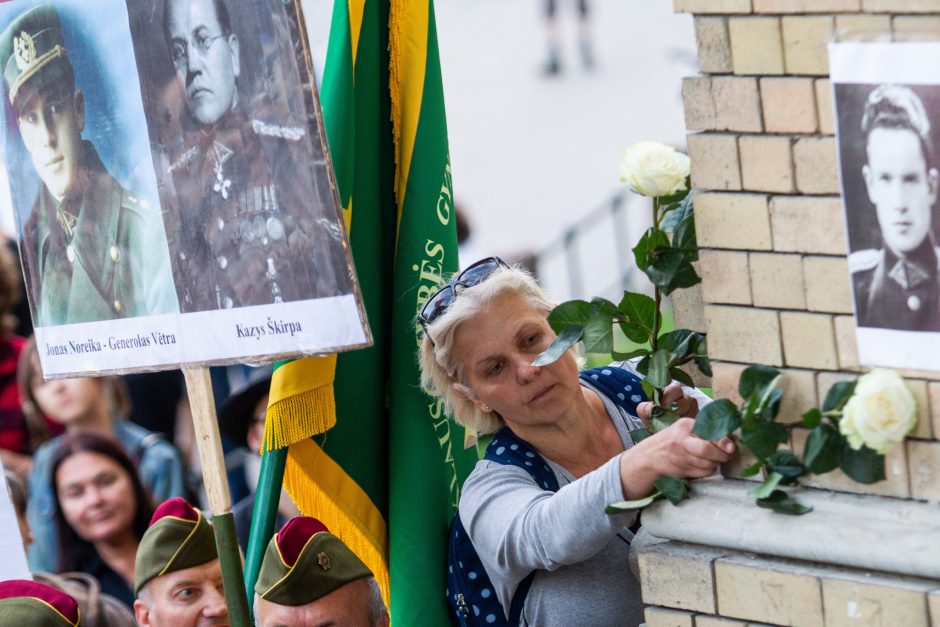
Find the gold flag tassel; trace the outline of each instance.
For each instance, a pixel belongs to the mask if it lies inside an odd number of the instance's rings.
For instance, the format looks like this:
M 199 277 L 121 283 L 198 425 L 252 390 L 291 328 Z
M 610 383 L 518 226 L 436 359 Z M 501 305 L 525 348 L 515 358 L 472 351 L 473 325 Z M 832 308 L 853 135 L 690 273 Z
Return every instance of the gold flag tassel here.
M 333 386 L 336 364 L 336 355 L 298 359 L 283 365 L 274 372 L 265 423 L 263 451 L 280 449 L 328 430 L 336 425 L 336 410 Z

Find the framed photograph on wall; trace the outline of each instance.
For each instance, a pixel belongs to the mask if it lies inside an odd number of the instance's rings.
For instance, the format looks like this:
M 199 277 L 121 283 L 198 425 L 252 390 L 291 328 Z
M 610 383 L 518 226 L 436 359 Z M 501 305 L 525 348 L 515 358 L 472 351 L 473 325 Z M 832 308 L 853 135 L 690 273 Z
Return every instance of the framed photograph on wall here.
M 299 3 L 280 0 L 48 0 L 14 0 L 0 4 L 0 66 L 3 72 L 3 151 L 21 235 L 21 256 L 43 369 L 47 377 L 242 362 L 331 353 L 366 346 L 371 340 L 353 268 L 330 162 Z
M 854 306 L 859 360 L 861 364 L 932 370 L 940 369 L 940 222 L 937 205 L 940 174 L 936 150 L 940 144 L 940 42 L 936 43 L 830 43 L 830 69 L 836 120 L 842 195 L 849 252 L 848 263 Z

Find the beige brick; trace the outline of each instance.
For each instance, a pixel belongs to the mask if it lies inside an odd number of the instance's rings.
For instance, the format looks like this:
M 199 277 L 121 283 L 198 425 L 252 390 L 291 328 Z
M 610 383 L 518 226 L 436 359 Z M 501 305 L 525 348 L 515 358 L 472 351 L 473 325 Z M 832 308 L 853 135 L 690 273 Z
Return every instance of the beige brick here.
M 749 261 L 753 304 L 758 307 L 790 309 L 806 309 L 806 307 L 801 256 L 776 253 L 751 253 Z
M 856 15 L 839 15 L 835 17 L 835 25 L 838 41 L 889 41 L 891 37 L 891 17 L 887 15 L 874 15 L 858 14 Z
M 750 77 L 721 76 L 712 78 L 712 91 L 715 109 L 717 127 L 722 130 L 745 132 L 761 132 L 763 128 L 761 113 L 761 106 L 757 79 Z
M 793 166 L 791 152 L 791 139 L 787 137 L 765 136 L 742 136 L 739 140 L 742 185 L 744 190 L 788 193 L 794 190 Z
M 784 14 L 846 12 L 858 11 L 860 7 L 860 0 L 753 0 L 753 9 L 755 13 L 779 13 Z
M 810 194 L 839 193 L 839 180 L 837 166 L 835 138 L 831 137 L 799 138 L 793 146 L 793 158 L 796 174 L 796 186 L 800 192 Z
M 832 40 L 834 29 L 834 21 L 832 17 L 816 16 L 809 17 L 803 16 L 784 16 L 782 20 L 782 36 L 784 49 L 786 73 L 791 74 L 822 75 L 828 75 L 828 61 L 827 44 Z
M 893 20 L 894 41 L 936 41 L 940 32 L 940 16 L 896 16 Z M 940 4 L 937 9 L 940 10 Z
M 779 340 L 780 328 L 777 312 L 773 311 L 731 306 L 706 305 L 705 315 L 708 327 L 709 354 L 715 359 L 749 363 L 757 363 L 777 366 L 782 365 L 782 352 Z
M 928 599 L 929 613 L 931 621 L 930 623 L 931 627 L 940 627 L 940 588 L 928 594 Z
M 751 558 L 741 554 L 718 559 L 714 564 L 718 606 L 723 616 L 748 620 L 759 620 L 781 625 L 799 625 L 805 627 L 823 627 L 823 621 L 821 592 L 818 578 L 804 568 L 778 560 L 773 561 Z
M 916 499 L 924 499 L 934 501 L 940 501 L 940 442 L 931 442 L 915 440 L 908 440 L 906 443 L 907 449 L 911 486 L 911 496 Z
M 853 304 L 846 259 L 841 257 L 822 257 L 811 256 L 803 258 L 803 273 L 806 291 L 807 310 L 837 313 L 853 313 Z
M 760 83 L 761 100 L 766 131 L 773 133 L 812 133 L 817 130 L 816 107 L 816 97 L 812 78 L 761 78 Z
M 719 17 L 705 17 L 695 16 L 694 24 L 700 68 L 702 72 L 713 73 L 729 73 L 733 70 L 727 23 L 727 18 Z
M 917 422 L 914 428 L 909 434 L 909 437 L 918 438 L 928 440 L 932 438 L 932 432 L 930 420 L 930 408 L 928 396 L 927 381 L 906 379 L 906 384 L 914 396 L 917 407 Z
M 816 79 L 815 84 L 816 108 L 820 132 L 824 134 L 834 134 L 835 130 L 832 99 L 831 86 L 829 79 Z
M 770 202 L 770 211 L 774 250 L 781 252 L 797 252 L 813 254 L 845 255 L 847 246 L 844 231 L 842 207 L 840 198 L 818 197 L 796 197 L 773 197 Z
M 784 75 L 784 60 L 781 33 L 780 19 L 775 17 L 731 17 L 728 24 L 732 56 L 733 72 L 737 74 Z
M 691 287 L 674 291 L 671 296 L 675 324 L 676 328 L 684 328 L 703 333 L 705 329 L 703 297 L 701 282 L 700 284 Z M 700 264 L 697 262 L 693 264 L 701 276 Z
M 862 0 L 862 7 L 864 12 L 879 13 L 929 13 L 937 11 L 937 0 Z
M 687 139 L 688 153 L 691 160 L 691 181 L 693 187 L 701 189 L 728 190 L 741 190 L 741 185 L 736 136 L 728 134 L 703 134 L 690 134 Z
M 834 325 L 840 370 L 859 370 L 856 336 L 856 328 L 853 316 L 836 316 L 834 319 Z
M 817 397 L 821 406 L 824 401 L 829 390 L 833 385 L 839 382 L 852 380 L 857 378 L 857 374 L 834 372 L 821 372 L 817 374 Z
M 700 254 L 698 268 L 702 281 L 704 302 L 712 303 L 741 304 L 751 304 L 751 297 L 749 276 L 748 253 L 712 250 L 702 250 Z
M 680 13 L 709 14 L 730 14 L 751 13 L 751 0 L 673 0 L 673 8 L 675 12 Z
M 761 250 L 771 250 L 771 229 L 766 196 L 754 194 L 699 193 L 694 197 L 694 205 L 697 239 L 699 245 L 703 247 Z
M 798 312 L 781 312 L 780 321 L 785 362 L 789 366 L 833 370 L 838 368 L 838 360 L 836 351 L 832 319 L 830 315 Z
M 646 627 L 694 627 L 693 617 L 694 613 L 677 610 L 658 607 L 647 607 L 645 610 L 645 623 Z
M 747 365 L 717 361 L 713 361 L 711 365 L 713 372 L 713 390 L 714 398 L 726 398 L 732 401 L 736 405 L 740 405 L 743 401 L 738 392 L 738 386 L 740 377 Z
M 689 76 L 682 79 L 682 95 L 686 128 L 690 130 L 712 130 L 716 128 L 716 121 L 714 101 L 712 97 L 711 78 L 702 76 Z
M 811 408 L 819 406 L 820 402 L 817 398 L 816 389 L 815 372 L 806 370 L 784 369 L 781 384 L 784 394 L 781 401 L 780 411 L 777 418 L 778 422 L 790 424 L 800 422 L 804 413 Z
M 729 627 L 742 626 L 746 627 L 750 625 L 757 625 L 756 623 L 752 623 L 716 616 L 700 615 L 695 617 L 695 627 Z
M 940 440 L 940 383 L 932 382 L 928 384 L 928 402 L 930 410 L 930 416 L 933 438 Z
M 827 627 L 894 627 L 902 625 L 906 627 L 928 627 L 929 621 L 926 610 L 927 592 L 938 584 L 926 580 L 879 575 L 871 573 L 854 573 L 848 572 L 821 578 L 824 608 Z
M 643 602 L 647 604 L 665 606 L 670 608 L 710 613 L 716 613 L 712 562 L 728 553 L 721 550 L 670 542 L 656 545 L 641 551 L 638 558 Z

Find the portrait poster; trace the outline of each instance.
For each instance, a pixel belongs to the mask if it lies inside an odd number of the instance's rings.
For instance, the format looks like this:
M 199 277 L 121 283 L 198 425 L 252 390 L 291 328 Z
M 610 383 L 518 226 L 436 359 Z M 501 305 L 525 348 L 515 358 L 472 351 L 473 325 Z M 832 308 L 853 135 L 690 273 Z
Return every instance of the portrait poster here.
M 21 258 L 43 371 L 47 378 L 172 368 L 187 364 L 259 363 L 305 355 L 333 353 L 368 346 L 371 339 L 352 262 L 331 164 L 298 0 L 13 0 L 0 4 L 0 68 L 2 72 L 3 150 L 20 237 Z
M 916 43 L 864 43 L 846 42 L 829 44 L 830 71 L 836 126 L 842 197 L 846 227 L 850 286 L 853 296 L 859 364 L 929 370 L 940 370 L 940 223 L 937 204 L 940 179 L 937 150 L 940 146 L 940 42 Z

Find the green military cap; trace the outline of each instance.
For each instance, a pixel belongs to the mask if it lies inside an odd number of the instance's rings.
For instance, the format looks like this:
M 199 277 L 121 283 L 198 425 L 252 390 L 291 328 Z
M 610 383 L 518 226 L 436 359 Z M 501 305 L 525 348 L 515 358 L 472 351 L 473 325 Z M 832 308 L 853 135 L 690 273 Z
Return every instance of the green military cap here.
M 177 571 L 205 564 L 218 558 L 213 529 L 203 515 L 182 498 L 176 497 L 165 502 L 158 507 L 154 514 L 149 527 L 143 536 L 138 548 L 135 564 L 135 595 L 139 595 L 141 589 L 153 578 Z
M 321 598 L 346 584 L 362 578 L 372 576 L 372 572 L 364 564 L 341 540 L 334 535 L 317 519 L 301 516 L 289 520 L 268 544 L 254 591 L 263 599 L 279 605 L 294 606 L 305 605 Z
M 20 87 L 28 81 L 38 89 L 59 83 L 65 75 L 71 75 L 71 68 L 62 37 L 59 13 L 52 5 L 43 4 L 24 12 L 11 22 L 0 36 L 0 69 L 9 88 L 10 103 L 14 103 Z
M 10 580 L 0 582 L 0 625 L 28 625 L 32 627 L 77 627 L 81 625 L 79 607 L 73 597 L 49 585 L 29 580 Z

